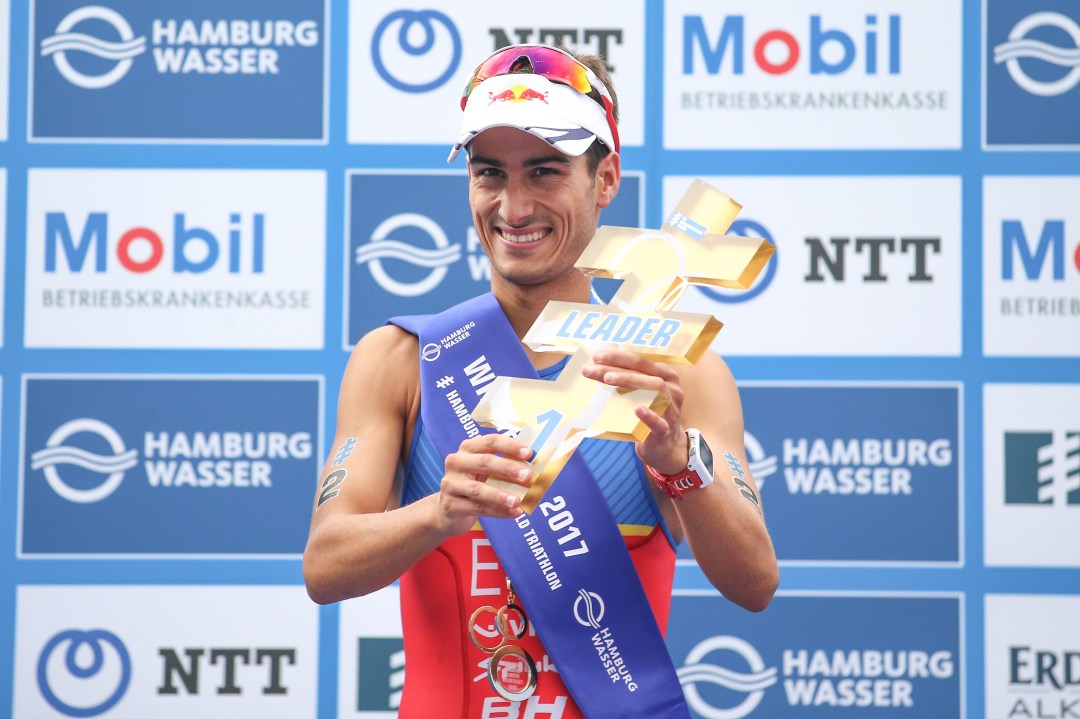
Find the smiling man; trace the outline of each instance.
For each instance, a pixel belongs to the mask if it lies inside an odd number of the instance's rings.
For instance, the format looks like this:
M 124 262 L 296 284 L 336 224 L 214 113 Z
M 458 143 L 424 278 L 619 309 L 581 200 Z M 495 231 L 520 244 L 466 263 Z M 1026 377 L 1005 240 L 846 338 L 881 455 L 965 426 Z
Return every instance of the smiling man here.
M 621 175 L 615 95 L 600 58 L 576 58 L 548 46 L 524 45 L 501 49 L 478 66 L 462 95 L 463 127 L 449 160 L 466 150 L 473 224 L 492 266 L 491 293 L 430 317 L 396 318 L 358 342 L 341 382 L 336 440 L 317 493 L 303 569 L 310 596 L 323 604 L 366 594 L 400 580 L 407 672 L 400 717 L 687 717 L 688 711 L 662 636 L 668 619 L 676 545 L 686 540 L 704 574 L 726 598 L 754 612 L 766 608 L 779 582 L 777 565 L 743 447 L 743 418 L 736 384 L 723 360 L 708 351 L 696 365 L 673 368 L 618 349 L 595 352 L 580 373 L 590 380 L 619 388 L 659 392 L 668 403 L 660 415 L 643 405 L 634 412 L 651 433 L 640 443 L 585 439 L 535 512 L 524 514 L 519 496 L 489 479 L 528 487 L 533 478 L 531 443 L 498 433 L 482 433 L 466 414 L 497 374 L 555 379 L 567 364 L 558 354 L 532 352 L 520 340 L 550 300 L 589 303 L 591 282 L 573 264 L 594 236 L 601 212 L 617 194 Z

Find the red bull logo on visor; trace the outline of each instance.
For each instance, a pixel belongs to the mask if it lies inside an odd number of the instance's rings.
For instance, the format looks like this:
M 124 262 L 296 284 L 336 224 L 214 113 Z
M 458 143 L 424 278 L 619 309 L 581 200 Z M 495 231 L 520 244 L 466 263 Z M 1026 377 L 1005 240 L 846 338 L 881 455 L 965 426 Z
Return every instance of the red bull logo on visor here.
M 522 102 L 535 100 L 539 100 L 548 104 L 546 91 L 542 93 L 521 84 L 519 84 L 497 93 L 493 93 L 489 92 L 489 105 L 499 101 L 508 102 Z

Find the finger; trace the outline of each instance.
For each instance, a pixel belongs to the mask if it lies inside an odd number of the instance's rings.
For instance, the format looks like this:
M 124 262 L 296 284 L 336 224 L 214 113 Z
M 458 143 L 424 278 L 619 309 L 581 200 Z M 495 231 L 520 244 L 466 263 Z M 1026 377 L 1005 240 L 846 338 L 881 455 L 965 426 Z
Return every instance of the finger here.
M 661 392 L 666 392 L 666 381 L 661 377 L 615 367 L 594 364 L 583 367 L 583 376 L 597 381 L 606 385 L 626 389 L 634 389 Z
M 605 349 L 597 351 L 591 358 L 593 363 L 610 367 L 614 369 L 626 369 L 653 375 L 661 377 L 668 381 L 678 381 L 678 375 L 669 365 L 652 361 L 639 354 L 620 350 Z
M 510 457 L 514 457 L 526 460 L 530 459 L 533 451 L 529 445 L 500 433 L 489 433 L 464 440 L 459 447 L 459 451 L 464 451 L 470 453 L 477 453 L 500 454 Z
M 454 476 L 447 476 L 442 481 L 441 490 L 443 507 L 450 513 L 460 513 L 474 515 L 497 516 L 515 516 L 520 510 L 520 499 L 516 496 L 502 491 L 490 486 L 485 482 Z
M 635 414 L 640 421 L 650 430 L 649 436 L 646 440 L 664 436 L 670 432 L 673 425 L 666 417 L 657 414 L 647 407 L 640 406 L 635 409 Z
M 495 454 L 460 451 L 446 457 L 445 466 L 447 475 L 456 474 L 464 475 L 474 482 L 478 481 L 482 482 L 488 478 L 493 477 L 525 486 L 531 485 L 532 473 L 530 466 L 524 462 Z

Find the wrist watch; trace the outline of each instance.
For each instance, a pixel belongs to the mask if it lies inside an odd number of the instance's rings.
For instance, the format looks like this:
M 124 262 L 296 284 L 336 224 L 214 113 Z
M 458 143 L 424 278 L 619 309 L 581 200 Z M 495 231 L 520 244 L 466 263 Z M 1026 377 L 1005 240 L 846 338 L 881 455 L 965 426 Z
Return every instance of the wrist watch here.
M 705 487 L 713 482 L 713 456 L 700 431 L 689 427 L 686 431 L 688 442 L 688 458 L 686 468 L 674 475 L 665 475 L 646 464 L 647 470 L 659 489 L 672 498 L 682 500 L 682 495 L 687 492 Z

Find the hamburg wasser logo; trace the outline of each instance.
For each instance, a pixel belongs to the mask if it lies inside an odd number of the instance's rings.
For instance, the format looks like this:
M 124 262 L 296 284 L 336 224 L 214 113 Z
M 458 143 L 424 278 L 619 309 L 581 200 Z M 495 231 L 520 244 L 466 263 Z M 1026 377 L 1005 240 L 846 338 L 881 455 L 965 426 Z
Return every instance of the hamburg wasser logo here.
M 393 215 L 380 223 L 371 234 L 370 241 L 356 248 L 354 258 L 356 266 L 366 265 L 374 280 L 384 291 L 399 297 L 414 297 L 426 294 L 436 288 L 446 277 L 448 266 L 458 261 L 462 255 L 461 244 L 452 244 L 441 226 L 426 215 L 411 212 Z M 426 274 L 414 280 L 399 280 L 392 276 L 384 266 L 383 261 L 389 259 L 396 260 L 427 270 Z M 434 249 L 425 249 L 394 238 L 394 233 L 406 228 L 414 228 L 428 237 L 434 245 Z
M 83 4 L 75 0 L 32 0 L 30 131 L 32 139 L 71 139 L 94 138 L 158 140 L 194 139 L 211 140 L 318 141 L 326 137 L 327 3 L 323 0 L 261 0 L 255 3 L 224 3 L 213 0 L 143 2 L 139 0 L 100 0 Z
M 763 488 L 766 478 L 776 473 L 778 466 L 778 457 L 774 454 L 767 454 L 759 440 L 748 431 L 744 431 L 744 444 L 751 472 L 759 489 Z
M 772 538 L 781 561 L 872 561 L 955 561 L 959 551 L 960 458 L 958 390 L 948 386 L 835 386 L 755 385 L 749 382 L 740 387 L 749 430 L 744 435 L 746 458 L 773 518 L 778 520 Z M 841 514 L 849 520 L 839 525 L 832 518 Z M 870 412 L 867 407 L 889 408 Z
M 724 603 L 722 598 L 675 592 L 667 639 L 688 704 L 696 717 L 704 719 L 795 718 L 958 717 L 963 716 L 961 693 L 960 606 L 957 596 L 805 594 L 778 596 L 770 607 L 772 624 L 785 627 L 779 633 Z
M 1011 505 L 1041 505 L 1063 508 L 1069 506 L 1080 506 L 1080 431 L 1056 431 L 1052 432 L 1006 432 L 1004 441 L 1005 451 L 1005 503 Z
M 126 645 L 114 634 L 103 629 L 87 630 L 70 629 L 58 633 L 47 642 L 40 653 L 37 665 L 37 682 L 39 691 L 49 706 L 64 716 L 75 717 L 95 717 L 108 712 L 122 699 L 129 686 L 132 673 L 132 664 Z
M 320 43 L 320 30 L 317 21 L 263 20 L 227 20 L 154 18 L 151 27 L 153 65 L 159 74 L 206 75 L 275 75 L 281 72 L 281 48 L 312 47 Z M 127 74 L 136 58 L 147 51 L 147 35 L 137 36 L 128 20 L 116 10 L 95 5 L 80 8 L 66 15 L 58 24 L 53 34 L 40 42 L 41 56 L 52 57 L 60 74 L 72 84 L 85 89 L 101 89 L 116 84 Z M 68 57 L 69 52 L 91 55 L 113 66 L 104 72 L 93 74 L 76 69 Z
M 741 719 L 750 715 L 765 697 L 765 690 L 777 683 L 777 667 L 767 667 L 759 652 L 748 642 L 733 636 L 713 636 L 699 643 L 688 654 L 683 666 L 678 669 L 678 676 L 689 705 L 699 715 L 708 719 Z M 715 685 L 736 694 L 746 695 L 744 699 L 734 706 L 717 707 L 704 698 L 698 688 L 698 683 Z M 736 669 L 706 661 L 712 652 L 732 652 L 741 659 L 740 668 Z
M 597 653 L 597 658 L 612 683 L 622 682 L 625 689 L 632 694 L 639 688 L 633 676 L 632 671 L 619 647 L 618 640 L 611 628 L 603 624 L 606 609 L 604 600 L 599 594 L 582 588 L 578 590 L 578 596 L 574 602 L 572 610 L 576 621 L 585 628 L 598 630 L 592 636 L 593 646 Z
M 1040 146 L 1048 148 L 1080 145 L 1080 125 L 1075 121 L 1080 109 L 1080 12 L 1076 3 L 1068 0 L 1035 0 L 1019 3 L 1009 0 L 985 0 L 984 76 L 985 80 L 985 142 L 987 146 Z
M 59 73 L 72 84 L 85 89 L 98 89 L 110 86 L 121 80 L 131 68 L 134 57 L 146 52 L 146 36 L 136 37 L 131 26 L 123 16 L 111 9 L 100 6 L 89 6 L 75 10 L 63 18 L 56 28 L 54 34 L 44 39 L 40 47 L 41 55 L 52 58 Z M 67 57 L 69 53 L 85 53 L 113 63 L 111 70 L 98 74 L 89 74 L 76 69 Z M 97 20 L 111 27 L 118 39 L 112 40 L 83 30 L 80 26 L 83 22 Z
M 118 432 L 106 423 L 90 418 L 80 418 L 65 423 L 56 429 L 48 439 L 44 448 L 34 452 L 31 458 L 31 470 L 41 470 L 50 487 L 59 495 L 69 501 L 82 504 L 98 502 L 108 497 L 121 485 L 126 471 L 137 465 L 137 453 L 135 449 L 128 450 Z M 81 488 L 65 481 L 59 468 L 65 465 L 78 467 L 103 477 L 101 481 L 93 486 Z M 68 443 L 69 438 L 82 434 L 95 435 L 107 445 L 110 454 L 98 453 L 74 443 Z
M 605 605 L 601 596 L 595 593 L 580 588 L 579 595 L 574 604 L 574 613 L 576 621 L 583 626 L 599 629 L 605 613 Z
M 289 509 L 311 500 L 310 479 L 319 468 L 315 450 L 320 444 L 321 384 L 317 378 L 64 376 L 34 376 L 24 382 L 20 555 L 62 554 L 292 554 L 302 552 L 308 524 Z
M 1022 19 L 1013 28 L 1006 41 L 995 46 L 993 61 L 998 64 L 1003 63 L 1016 84 L 1028 93 L 1047 97 L 1061 95 L 1074 89 L 1080 82 L 1080 24 L 1065 15 L 1054 12 L 1036 12 Z M 1056 79 L 1041 79 L 1028 73 L 1022 60 L 1050 65 L 1067 72 Z M 1043 28 L 1056 29 L 1068 40 L 1059 45 L 1045 40 L 1037 39 L 1033 34 Z

